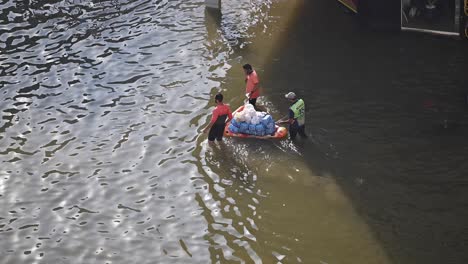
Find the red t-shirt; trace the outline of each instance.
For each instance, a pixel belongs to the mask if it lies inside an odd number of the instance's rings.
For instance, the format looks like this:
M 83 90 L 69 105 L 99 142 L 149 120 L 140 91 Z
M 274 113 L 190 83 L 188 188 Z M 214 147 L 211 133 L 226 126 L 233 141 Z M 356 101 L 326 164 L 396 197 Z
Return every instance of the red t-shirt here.
M 253 89 L 255 85 L 258 85 L 259 81 L 257 74 L 255 70 L 253 70 L 251 74 L 246 75 L 247 80 L 246 85 L 246 93 L 250 93 Z M 258 87 L 257 87 L 256 91 L 250 96 L 250 99 L 254 99 L 258 97 L 259 97 L 260 93 Z
M 226 120 L 226 117 L 229 117 L 229 119 L 232 119 L 232 113 L 228 105 L 224 104 L 219 104 L 221 105 L 217 105 L 215 109 L 213 111 L 211 122 L 211 123 L 224 124 Z

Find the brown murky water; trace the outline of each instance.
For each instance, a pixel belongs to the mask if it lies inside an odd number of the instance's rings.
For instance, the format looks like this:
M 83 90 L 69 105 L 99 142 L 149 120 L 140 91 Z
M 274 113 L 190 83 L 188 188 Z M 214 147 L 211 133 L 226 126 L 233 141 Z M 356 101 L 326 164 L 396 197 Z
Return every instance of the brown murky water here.
M 363 30 L 334 3 L 326 1 L 223 1 L 222 15 L 206 12 L 202 1 L 89 1 L 79 0 L 36 2 L 2 0 L 0 4 L 0 108 L 2 112 L 0 127 L 0 263 L 319 263 L 465 263 L 468 259 L 466 251 L 467 188 L 466 171 L 468 119 L 463 97 L 467 82 L 468 51 L 460 42 L 417 35 L 389 35 Z M 294 89 L 306 102 L 309 140 L 305 141 L 263 141 L 228 139 L 220 146 L 210 148 L 200 131 L 206 125 L 213 106 L 212 96 L 220 89 L 233 108 L 243 103 L 243 76 L 240 66 L 247 61 L 255 66 L 263 83 L 264 95 L 260 102 L 277 118 L 283 115 L 287 106 L 281 94 Z

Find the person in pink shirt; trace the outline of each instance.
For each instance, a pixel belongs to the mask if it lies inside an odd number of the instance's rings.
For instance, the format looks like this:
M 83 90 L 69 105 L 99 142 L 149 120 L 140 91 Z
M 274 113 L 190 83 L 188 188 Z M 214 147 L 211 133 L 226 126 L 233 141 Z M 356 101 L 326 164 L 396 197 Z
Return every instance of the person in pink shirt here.
M 223 95 L 219 92 L 215 97 L 216 107 L 213 111 L 212 117 L 210 123 L 203 131 L 205 133 L 209 131 L 208 139 L 209 143 L 213 143 L 215 139 L 218 141 L 222 141 L 223 136 L 226 123 L 227 122 L 232 119 L 232 113 L 229 106 L 223 103 Z
M 243 68 L 245 73 L 246 79 L 245 77 L 246 87 L 246 94 L 248 95 L 249 103 L 253 105 L 256 109 L 256 101 L 260 94 L 259 87 L 259 80 L 256 72 L 249 63 L 242 66 L 244 67 Z

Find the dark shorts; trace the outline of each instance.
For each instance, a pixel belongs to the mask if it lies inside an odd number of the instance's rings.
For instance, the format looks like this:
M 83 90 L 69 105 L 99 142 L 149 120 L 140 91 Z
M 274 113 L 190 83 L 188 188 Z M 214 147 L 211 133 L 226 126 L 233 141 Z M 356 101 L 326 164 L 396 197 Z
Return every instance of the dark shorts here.
M 253 99 L 249 99 L 249 103 L 253 105 L 255 108 L 256 104 L 257 98 L 251 98 Z
M 297 123 L 293 123 L 295 124 L 290 125 L 289 130 L 289 135 L 292 140 L 296 138 L 297 134 L 304 138 L 307 138 L 307 136 L 305 133 L 305 124 L 301 126 L 298 126 Z
M 208 139 L 210 141 L 214 141 L 215 139 L 219 141 L 221 141 L 223 137 L 225 126 L 225 124 L 213 124 L 209 132 Z

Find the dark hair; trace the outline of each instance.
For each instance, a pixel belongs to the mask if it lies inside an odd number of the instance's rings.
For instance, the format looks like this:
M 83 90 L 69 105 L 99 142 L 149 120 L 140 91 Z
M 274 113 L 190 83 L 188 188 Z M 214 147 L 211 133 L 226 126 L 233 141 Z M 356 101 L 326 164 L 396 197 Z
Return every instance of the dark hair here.
M 252 71 L 252 66 L 250 64 L 246 64 L 242 66 L 244 67 L 243 68 L 249 71 Z
M 219 94 L 216 94 L 215 99 L 216 100 L 219 102 L 222 102 L 223 100 L 223 95 L 221 93 L 217 93 Z

